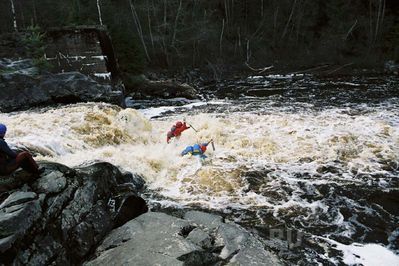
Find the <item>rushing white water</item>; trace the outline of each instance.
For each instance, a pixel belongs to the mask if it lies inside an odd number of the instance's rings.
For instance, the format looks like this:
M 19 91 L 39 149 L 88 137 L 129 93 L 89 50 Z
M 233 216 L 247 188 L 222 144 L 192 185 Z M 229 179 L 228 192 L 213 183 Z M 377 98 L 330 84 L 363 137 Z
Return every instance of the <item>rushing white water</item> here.
M 249 220 L 252 225 L 286 224 L 289 228 L 305 229 L 307 234 L 338 240 L 345 239 L 342 243 L 363 242 L 367 238 L 379 240 L 387 237 L 386 246 L 392 250 L 397 250 L 395 225 L 398 219 L 394 215 L 386 216 L 385 212 L 375 207 L 379 199 L 373 196 L 370 202 L 364 201 L 363 187 L 372 188 L 375 195 L 388 195 L 380 202 L 385 209 L 393 208 L 390 199 L 395 191 L 398 177 L 399 155 L 399 111 L 395 102 L 389 101 L 378 104 L 317 108 L 308 103 L 279 104 L 272 99 L 262 100 L 247 98 L 238 101 L 224 100 L 205 102 L 194 102 L 181 106 L 160 107 L 138 110 L 99 103 L 90 103 L 4 114 L 0 114 L 0 121 L 8 126 L 7 141 L 14 146 L 25 147 L 34 152 L 38 160 L 54 161 L 73 167 L 99 160 L 109 162 L 125 170 L 140 174 L 145 178 L 149 189 L 144 196 L 152 205 L 195 206 L 220 210 L 232 214 L 232 218 L 238 221 Z M 370 249 L 378 249 L 389 254 L 391 261 L 397 261 L 397 256 L 381 245 L 344 245 L 339 242 L 328 241 L 320 246 L 342 251 L 343 256 L 327 256 L 318 252 L 305 252 L 306 262 L 374 263 L 368 254 Z M 203 162 L 195 157 L 181 157 L 180 153 L 187 145 L 210 140 L 215 140 L 215 151 L 209 146 L 206 153 L 209 157 Z M 166 144 L 166 133 L 175 122 L 185 118 L 198 132 L 191 129 L 184 131 L 180 139 L 174 139 L 171 144 Z M 373 235 L 375 225 L 380 222 L 386 224 L 393 233 L 387 236 Z
M 44 111 L 32 111 L 0 115 L 0 121 L 8 125 L 9 131 L 6 138 L 11 143 L 18 146 L 24 146 L 40 154 L 37 159 L 55 161 L 71 166 L 76 166 L 91 160 L 101 160 L 110 162 L 123 168 L 144 175 L 150 188 L 156 190 L 161 194 L 180 203 L 196 203 L 221 208 L 225 206 L 245 207 L 256 206 L 272 206 L 277 214 L 281 208 L 298 204 L 305 204 L 314 209 L 319 202 L 307 203 L 294 195 L 288 198 L 278 200 L 252 192 L 244 194 L 243 190 L 247 185 L 243 177 L 247 171 L 269 168 L 275 170 L 269 176 L 268 191 L 279 185 L 281 180 L 288 183 L 299 180 L 292 173 L 305 173 L 316 174 L 321 166 L 338 162 L 343 174 L 339 176 L 328 174 L 304 181 L 316 183 L 345 181 L 364 182 L 356 178 L 358 174 L 383 172 L 383 162 L 399 162 L 399 135 L 397 111 L 382 110 L 353 116 L 336 109 L 314 112 L 290 113 L 276 111 L 266 114 L 258 114 L 251 112 L 239 112 L 220 114 L 191 113 L 154 120 L 148 120 L 139 111 L 132 109 L 123 109 L 105 104 L 78 104 Z M 195 157 L 180 157 L 180 152 L 188 145 L 209 140 L 215 139 L 216 150 L 208 149 L 207 154 L 209 158 L 203 164 Z M 198 131 L 188 130 L 183 133 L 181 139 L 166 144 L 166 133 L 174 122 L 184 116 Z M 148 110 L 141 111 L 148 115 Z
M 399 258 L 396 254 L 382 246 L 377 244 L 368 244 L 364 245 L 359 243 L 354 243 L 350 245 L 345 245 L 333 240 L 329 239 L 324 239 L 326 240 L 334 245 L 336 249 L 342 251 L 343 255 L 343 262 L 348 265 L 358 265 L 360 264 L 366 266 L 391 265 L 399 265 Z

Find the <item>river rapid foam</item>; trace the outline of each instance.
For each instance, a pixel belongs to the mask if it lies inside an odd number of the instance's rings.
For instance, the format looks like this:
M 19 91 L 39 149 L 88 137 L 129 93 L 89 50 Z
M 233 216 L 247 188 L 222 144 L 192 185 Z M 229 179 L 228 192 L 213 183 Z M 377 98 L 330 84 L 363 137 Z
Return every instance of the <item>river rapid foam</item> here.
M 185 106 L 163 107 L 138 110 L 99 103 L 89 103 L 6 114 L 0 114 L 0 121 L 8 125 L 7 142 L 16 147 L 24 147 L 34 152 L 38 160 L 56 161 L 72 167 L 98 160 L 106 161 L 143 176 L 146 180 L 149 191 L 146 196 L 150 203 L 165 206 L 192 206 L 224 212 L 232 219 L 257 229 L 261 233 L 267 234 L 269 227 L 284 224 L 285 229 L 289 228 L 304 232 L 306 237 L 301 248 L 305 251 L 307 263 L 333 263 L 346 262 L 344 257 L 331 251 L 321 252 L 325 245 L 334 248 L 334 241 L 338 241 L 333 250 L 348 250 L 345 245 L 355 243 L 379 243 L 398 254 L 397 226 L 399 214 L 393 207 L 396 202 L 399 173 L 399 105 L 394 101 L 386 101 L 375 105 L 338 106 L 314 109 L 310 103 L 292 103 L 288 105 L 276 105 L 273 98 L 263 99 L 247 97 L 243 99 L 192 103 Z M 209 158 L 203 162 L 194 157 L 181 157 L 180 153 L 187 145 L 210 140 L 215 140 L 215 150 L 208 146 L 207 154 Z M 183 119 L 190 123 L 199 132 L 189 129 L 171 143 L 166 144 L 166 133 L 175 121 Z M 287 260 L 301 256 L 293 252 Z M 315 248 L 317 240 L 324 243 Z

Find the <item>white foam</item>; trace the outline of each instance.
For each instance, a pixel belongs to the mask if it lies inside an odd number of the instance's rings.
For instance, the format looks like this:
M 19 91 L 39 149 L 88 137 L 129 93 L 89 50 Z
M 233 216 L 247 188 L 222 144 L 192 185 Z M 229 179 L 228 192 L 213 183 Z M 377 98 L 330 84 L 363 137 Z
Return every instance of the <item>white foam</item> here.
M 170 111 L 171 112 L 175 111 L 177 107 L 173 106 L 163 106 L 161 107 L 153 107 L 145 109 L 141 109 L 139 110 L 146 118 L 150 118 L 155 117 Z
M 203 106 L 208 105 L 223 105 L 230 104 L 223 101 L 210 101 L 208 102 L 195 102 L 180 106 L 169 106 L 153 107 L 145 109 L 141 109 L 139 110 L 145 117 L 150 119 L 154 117 L 159 116 L 167 112 L 173 112 L 178 109 L 184 109 L 189 110 L 195 107 Z M 133 99 L 130 98 L 126 100 L 129 104 L 133 102 Z
M 343 252 L 343 262 L 348 265 L 363 264 L 361 265 L 368 266 L 393 265 L 399 265 L 399 256 L 390 250 L 380 245 L 372 243 L 373 244 L 364 244 L 354 243 L 349 245 L 345 245 L 330 239 L 322 238 L 335 245 L 337 249 Z
M 332 84 L 343 85 L 351 86 L 356 87 L 361 86 L 361 84 L 354 83 L 350 82 L 331 82 Z
M 299 74 L 301 73 L 297 74 L 288 74 L 284 75 L 280 74 L 273 74 L 262 76 L 249 76 L 248 79 L 251 80 L 256 80 L 268 78 L 269 79 L 290 79 L 294 77 L 302 77 L 305 75 L 304 74 Z
M 67 55 L 66 58 L 69 59 L 74 59 L 76 61 L 86 59 L 86 56 L 73 56 Z
M 385 173 L 379 161 L 399 161 L 399 128 L 395 126 L 398 110 L 381 110 L 356 116 L 344 114 L 340 109 L 328 110 L 316 113 L 287 113 L 277 109 L 265 114 L 238 112 L 210 114 L 193 114 L 183 111 L 198 106 L 213 104 L 230 104 L 223 101 L 213 102 L 197 102 L 178 107 L 176 106 L 144 109 L 138 111 L 130 108 L 124 109 L 111 105 L 96 103 L 70 105 L 45 111 L 18 112 L 11 114 L 0 114 L 0 121 L 7 124 L 9 131 L 6 139 L 13 144 L 27 147 L 40 153 L 39 159 L 55 161 L 71 166 L 79 165 L 89 160 L 103 160 L 119 166 L 129 171 L 137 172 L 145 177 L 150 187 L 171 200 L 176 200 L 183 204 L 195 203 L 220 208 L 227 205 L 239 208 L 264 207 L 274 208 L 275 214 L 280 210 L 298 208 L 310 214 L 317 212 L 329 212 L 322 201 L 309 202 L 301 198 L 297 183 L 319 184 L 349 182 L 362 184 L 365 180 L 357 178 L 357 174 Z M 242 192 L 247 185 L 245 175 L 249 170 L 262 171 L 266 168 L 274 170 L 267 175 L 267 188 L 279 191 L 282 181 L 295 189 L 291 196 L 281 193 L 281 197 L 277 200 L 256 191 Z M 199 169 L 197 158 L 180 157 L 180 152 L 188 145 L 209 140 L 215 139 L 216 150 L 207 149 L 208 161 Z M 166 144 L 166 133 L 176 121 L 182 119 L 182 115 L 198 132 L 186 130 L 179 139 L 170 144 Z M 338 176 L 330 173 L 318 174 L 318 167 L 323 166 L 337 167 L 345 174 Z M 168 111 L 173 111 L 181 107 L 182 113 L 149 121 L 148 119 Z M 342 224 L 342 216 L 337 215 L 330 223 Z M 295 173 L 305 173 L 319 177 L 296 176 Z M 379 180 L 383 186 L 385 180 Z
M 94 76 L 97 77 L 105 79 L 109 79 L 110 81 L 111 77 L 111 72 L 107 72 L 105 73 L 94 73 Z
M 107 59 L 107 56 L 101 55 L 97 56 L 91 56 L 91 58 L 98 59 L 102 61 Z

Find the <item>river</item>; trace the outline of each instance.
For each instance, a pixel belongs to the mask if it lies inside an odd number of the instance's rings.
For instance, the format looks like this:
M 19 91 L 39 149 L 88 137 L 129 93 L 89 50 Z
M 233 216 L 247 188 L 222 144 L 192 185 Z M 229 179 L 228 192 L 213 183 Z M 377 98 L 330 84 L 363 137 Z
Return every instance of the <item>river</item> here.
M 306 75 L 291 76 L 271 75 L 264 77 L 251 76 L 246 79 L 222 82 L 202 90 L 201 100 L 189 101 L 178 99 L 169 102 L 161 101 L 128 102 L 132 106 L 141 106 L 141 109 L 123 108 L 103 103 L 88 103 L 38 109 L 0 115 L 0 121 L 8 126 L 7 141 L 17 147 L 25 147 L 34 152 L 38 160 L 56 161 L 72 167 L 98 160 L 107 161 L 144 177 L 148 188 L 143 196 L 153 208 L 194 208 L 211 210 L 252 230 L 265 239 L 266 246 L 275 251 L 289 264 L 351 264 L 360 263 L 366 265 L 399 265 L 399 189 L 399 78 L 385 76 L 365 77 L 317 78 Z M 187 145 L 214 139 L 215 149 L 208 147 L 207 158 L 203 163 L 195 157 L 181 157 L 180 153 Z M 189 129 L 178 139 L 166 144 L 166 133 L 175 121 L 185 119 L 199 132 Z

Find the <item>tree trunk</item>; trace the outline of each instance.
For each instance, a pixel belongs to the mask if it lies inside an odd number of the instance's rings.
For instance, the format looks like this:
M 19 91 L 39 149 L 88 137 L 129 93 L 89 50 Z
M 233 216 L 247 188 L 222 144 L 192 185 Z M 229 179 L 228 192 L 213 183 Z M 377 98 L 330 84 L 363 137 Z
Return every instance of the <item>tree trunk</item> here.
M 295 0 L 292 6 L 291 12 L 289 17 L 288 19 L 281 38 L 282 40 L 285 36 L 287 32 L 288 27 L 293 15 L 297 0 Z
M 97 0 L 97 6 L 98 14 L 100 25 L 103 25 L 102 17 L 101 13 L 100 0 Z
M 176 34 L 178 21 L 181 10 L 182 2 L 182 0 L 180 0 L 179 3 L 179 5 L 175 19 L 174 27 L 173 32 L 171 46 L 174 47 L 176 38 Z
M 246 51 L 246 63 L 250 63 L 249 62 L 251 56 L 250 45 L 250 40 L 247 40 Z
M 357 18 L 355 22 L 348 31 L 344 39 L 344 41 L 346 41 L 353 30 L 357 24 L 358 21 Z
M 223 18 L 222 22 L 222 26 L 220 38 L 219 43 L 220 57 L 222 54 L 222 43 L 224 31 L 225 21 Z
M 150 37 L 151 41 L 152 49 L 154 49 L 154 41 L 152 31 L 152 26 L 150 12 L 150 7 L 149 0 L 147 0 L 147 13 L 148 25 Z
M 143 46 L 144 51 L 148 61 L 150 62 L 151 61 L 147 51 L 147 48 L 145 43 L 141 26 L 139 19 L 134 6 L 132 2 L 132 0 L 129 0 L 131 11 L 136 27 L 137 30 L 141 41 Z
M 38 25 L 37 13 L 36 6 L 36 2 L 37 1 L 33 0 L 33 8 L 34 22 L 35 25 Z
M 277 32 L 277 21 L 279 9 L 279 7 L 278 5 L 274 13 L 273 26 L 273 45 L 276 45 L 276 41 L 277 37 L 276 38 Z
M 15 31 L 18 32 L 17 22 L 15 8 L 14 1 L 12 0 L 10 0 L 11 4 L 11 9 L 13 20 L 13 26 Z

